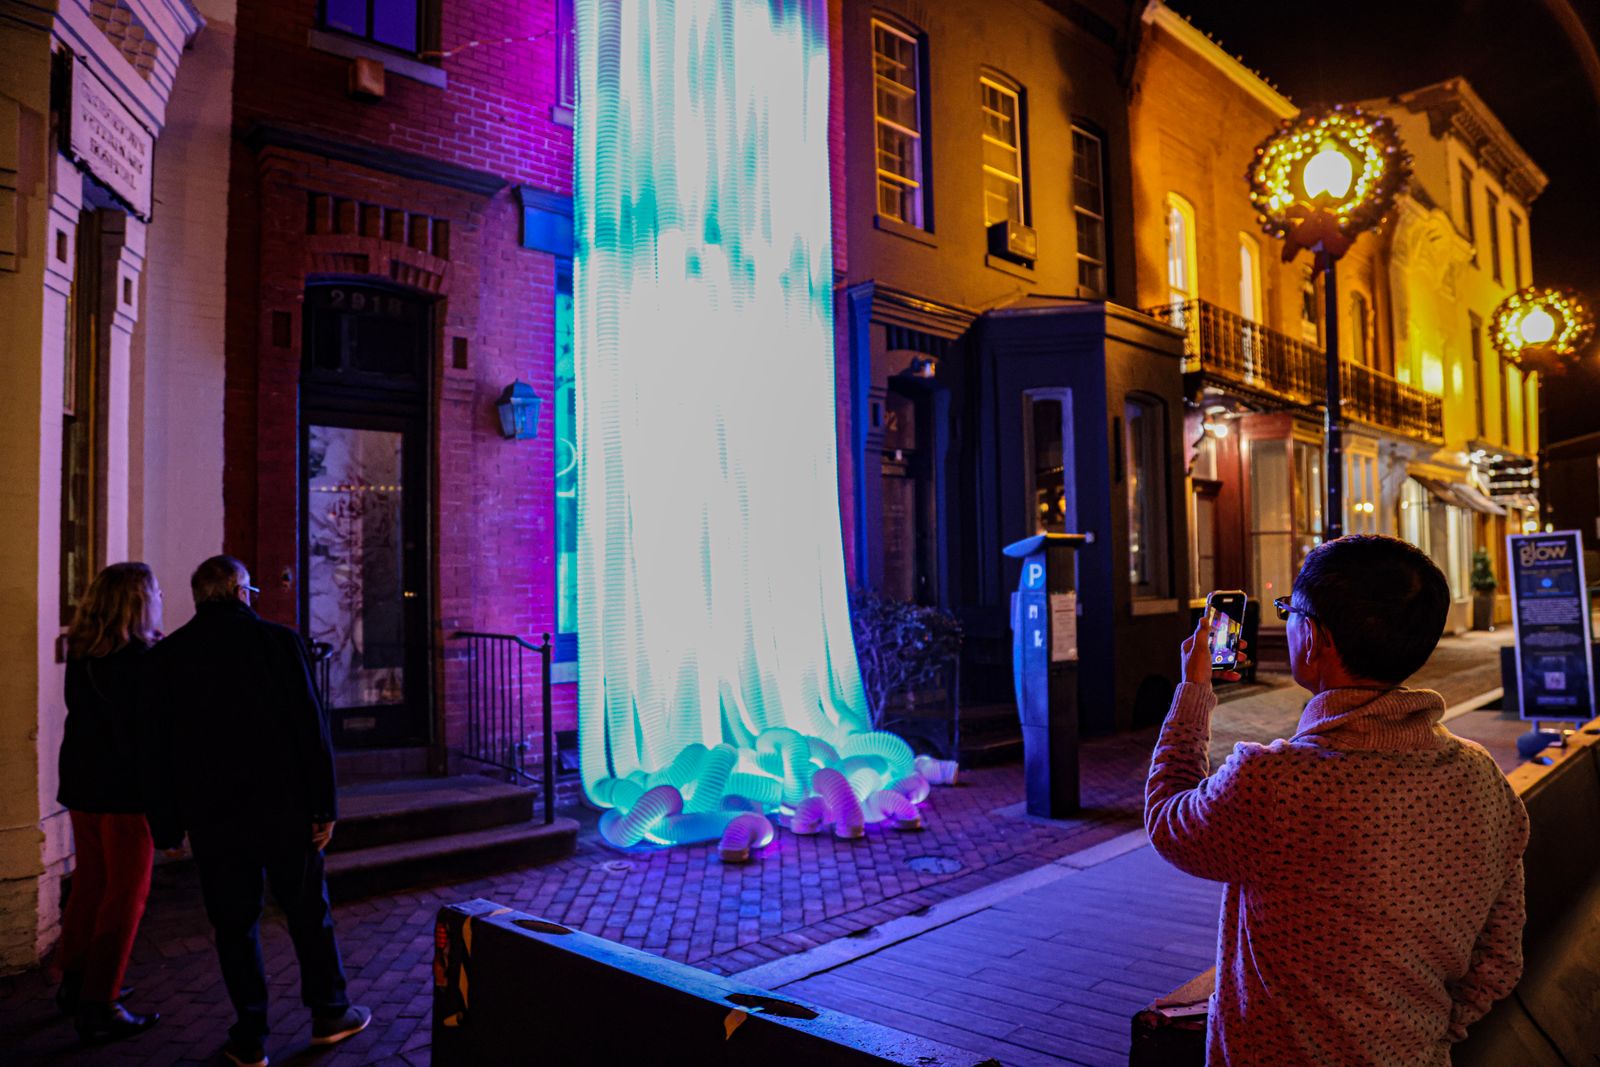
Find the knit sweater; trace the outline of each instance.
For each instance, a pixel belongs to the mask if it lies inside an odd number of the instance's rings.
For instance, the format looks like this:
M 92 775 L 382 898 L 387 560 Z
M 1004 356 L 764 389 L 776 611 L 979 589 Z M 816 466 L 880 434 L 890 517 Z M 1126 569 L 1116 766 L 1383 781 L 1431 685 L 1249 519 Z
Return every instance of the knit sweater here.
M 1208 775 L 1209 716 L 1216 702 L 1210 686 L 1183 683 L 1161 730 L 1146 786 L 1145 826 L 1153 846 L 1169 863 L 1193 875 L 1226 883 L 1218 934 L 1216 987 L 1208 1020 L 1208 1065 L 1291 1067 L 1316 1064 L 1448 1067 L 1450 1044 L 1514 986 L 1522 970 L 1521 934 L 1525 916 L 1522 859 L 1529 823 L 1521 802 L 1487 751 L 1442 726 L 1443 699 L 1433 691 L 1342 689 L 1317 694 L 1304 708 L 1295 737 L 1269 744 L 1239 743 L 1220 768 Z

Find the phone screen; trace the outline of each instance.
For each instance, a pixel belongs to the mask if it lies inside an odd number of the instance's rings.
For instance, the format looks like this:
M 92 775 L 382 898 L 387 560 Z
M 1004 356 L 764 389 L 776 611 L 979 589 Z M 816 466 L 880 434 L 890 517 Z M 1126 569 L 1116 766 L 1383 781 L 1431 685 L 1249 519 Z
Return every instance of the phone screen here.
M 1213 619 L 1210 634 L 1211 666 L 1216 670 L 1232 669 L 1237 664 L 1247 597 L 1241 592 L 1230 591 L 1218 592 L 1210 595 L 1207 600 L 1208 607 L 1213 608 Z

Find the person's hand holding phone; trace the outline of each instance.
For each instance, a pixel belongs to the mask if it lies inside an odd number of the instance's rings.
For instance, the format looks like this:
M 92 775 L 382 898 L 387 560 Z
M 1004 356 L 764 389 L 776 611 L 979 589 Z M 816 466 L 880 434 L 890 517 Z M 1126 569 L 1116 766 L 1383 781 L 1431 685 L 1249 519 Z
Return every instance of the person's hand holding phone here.
M 1195 631 L 1182 645 L 1182 673 L 1183 681 L 1198 685 L 1210 686 L 1215 681 L 1239 681 L 1241 676 L 1236 669 L 1224 670 L 1213 670 L 1211 634 L 1216 621 L 1216 609 L 1208 606 L 1202 614 Z M 1242 655 L 1237 665 L 1242 666 L 1248 662 Z M 1240 640 L 1241 651 L 1245 646 L 1245 642 Z

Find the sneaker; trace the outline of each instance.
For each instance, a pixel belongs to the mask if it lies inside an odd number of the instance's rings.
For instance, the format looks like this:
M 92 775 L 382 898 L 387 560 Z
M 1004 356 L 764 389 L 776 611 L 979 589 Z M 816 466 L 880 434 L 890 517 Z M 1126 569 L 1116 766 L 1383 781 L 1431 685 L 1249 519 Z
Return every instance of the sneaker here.
M 268 1058 L 261 1042 L 247 1042 L 230 1038 L 221 1051 L 226 1062 L 236 1067 L 268 1067 Z
M 312 1030 L 312 1045 L 330 1045 L 338 1043 L 362 1031 L 370 1024 L 372 1016 L 370 1009 L 360 1006 L 350 1006 L 342 1015 L 325 1019 L 314 1019 Z
M 89 1002 L 80 1002 L 77 1013 L 76 1028 L 81 1038 L 85 1043 L 98 1044 L 119 1040 L 139 1034 L 156 1024 L 160 1017 L 158 1013 L 142 1014 L 130 1012 L 119 1003 L 109 1004 Z

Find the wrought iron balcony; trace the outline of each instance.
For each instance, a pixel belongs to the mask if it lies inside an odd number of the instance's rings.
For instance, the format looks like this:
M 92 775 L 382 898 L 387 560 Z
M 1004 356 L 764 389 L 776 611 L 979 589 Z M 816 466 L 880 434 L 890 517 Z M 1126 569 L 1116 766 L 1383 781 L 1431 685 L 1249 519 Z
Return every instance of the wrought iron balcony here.
M 1185 331 L 1185 374 L 1200 374 L 1207 380 L 1237 390 L 1253 393 L 1265 400 L 1317 406 L 1325 402 L 1326 367 L 1323 350 L 1263 326 L 1201 299 L 1149 308 L 1147 314 Z M 1442 399 L 1363 365 L 1341 361 L 1343 412 L 1348 419 L 1433 442 L 1443 440 Z

